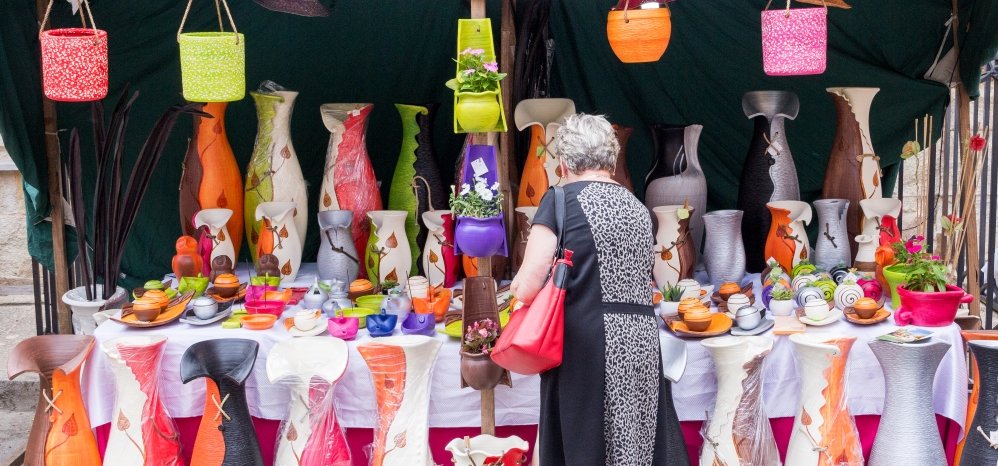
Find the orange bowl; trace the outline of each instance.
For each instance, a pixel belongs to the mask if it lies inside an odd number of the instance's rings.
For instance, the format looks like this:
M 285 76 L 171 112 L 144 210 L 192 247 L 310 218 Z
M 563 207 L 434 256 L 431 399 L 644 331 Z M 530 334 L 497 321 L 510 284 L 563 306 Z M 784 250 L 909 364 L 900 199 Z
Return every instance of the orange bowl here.
M 737 283 L 733 282 L 725 282 L 718 288 L 718 293 L 725 302 L 731 295 L 743 292 L 742 291 L 742 287 Z
M 446 288 L 434 288 L 432 293 L 433 298 L 430 302 L 423 298 L 415 297 L 412 298 L 413 311 L 420 314 L 426 314 L 430 313 L 434 314 L 436 323 L 442 322 L 450 307 L 452 291 Z
M 285 289 L 281 291 L 275 291 L 271 290 L 265 291 L 262 297 L 262 301 L 279 301 L 286 305 L 291 299 L 293 292 L 291 289 Z
M 272 314 L 254 314 L 243 316 L 241 320 L 242 327 L 251 330 L 264 330 L 272 328 L 278 317 Z

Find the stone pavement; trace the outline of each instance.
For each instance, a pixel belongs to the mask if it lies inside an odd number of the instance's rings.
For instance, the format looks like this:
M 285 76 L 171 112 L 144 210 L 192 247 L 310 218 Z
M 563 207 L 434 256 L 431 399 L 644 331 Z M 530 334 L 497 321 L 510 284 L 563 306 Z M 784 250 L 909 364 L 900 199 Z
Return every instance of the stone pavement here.
M 38 386 L 37 377 L 32 374 L 26 374 L 13 381 L 8 381 L 7 362 L 9 354 L 16 344 L 24 339 L 36 335 L 33 298 L 30 287 L 24 288 L 0 288 L 0 315 L 2 319 L 0 326 L 0 367 L 3 375 L 0 379 L 0 466 L 7 466 L 23 450 L 32 422 L 38 394 Z

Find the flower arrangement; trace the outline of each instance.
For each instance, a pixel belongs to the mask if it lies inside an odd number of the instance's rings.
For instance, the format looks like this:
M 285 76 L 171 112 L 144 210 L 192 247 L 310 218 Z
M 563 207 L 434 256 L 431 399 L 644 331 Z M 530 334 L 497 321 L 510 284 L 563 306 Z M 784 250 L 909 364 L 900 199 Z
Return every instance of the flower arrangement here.
M 896 271 L 905 273 L 906 288 L 912 291 L 929 292 L 942 292 L 947 291 L 946 285 L 951 282 L 952 273 L 949 265 L 936 256 L 924 251 L 922 243 L 924 236 L 920 235 L 914 235 L 904 242 L 897 242 L 892 244 L 896 263 L 893 267 Z
M 473 354 L 489 354 L 493 348 L 498 338 L 499 327 L 496 322 L 491 319 L 486 319 L 477 322 L 467 327 L 461 350 L 466 353 Z
M 461 185 L 460 192 L 453 188 L 450 198 L 450 206 L 454 215 L 477 218 L 491 218 L 500 215 L 502 207 L 503 198 L 498 181 L 489 186 L 487 180 L 481 176 L 474 176 L 474 187 L 466 183 Z
M 497 61 L 485 61 L 485 50 L 480 48 L 468 48 L 459 53 L 457 60 L 459 71 L 457 77 L 447 81 L 445 86 L 458 92 L 469 92 L 474 93 L 498 91 L 500 81 L 506 77 L 507 73 L 500 73 Z

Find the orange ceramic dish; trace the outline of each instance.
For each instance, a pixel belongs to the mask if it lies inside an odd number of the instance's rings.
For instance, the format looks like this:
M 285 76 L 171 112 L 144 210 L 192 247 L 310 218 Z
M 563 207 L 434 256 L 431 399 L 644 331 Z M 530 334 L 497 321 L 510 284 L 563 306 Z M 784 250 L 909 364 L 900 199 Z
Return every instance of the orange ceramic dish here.
M 278 317 L 272 314 L 255 314 L 251 315 L 242 316 L 241 323 L 242 327 L 251 330 L 264 330 L 272 328 Z
M 272 290 L 265 291 L 262 297 L 262 300 L 267 301 L 280 301 L 287 305 L 291 299 L 293 291 L 290 289 L 285 289 L 281 291 L 270 291 Z
M 678 336 L 685 337 L 706 337 L 722 335 L 731 329 L 733 323 L 732 319 L 724 313 L 712 313 L 710 323 L 704 331 L 700 332 L 692 331 L 683 321 L 674 320 L 667 323 L 668 327 Z
M 437 323 L 442 322 L 450 307 L 452 292 L 450 289 L 439 287 L 433 287 L 431 292 L 433 297 L 432 301 L 427 302 L 426 299 L 416 297 L 412 299 L 412 303 L 414 312 L 422 314 L 433 313 Z
M 142 328 L 161 326 L 170 323 L 179 318 L 184 312 L 188 303 L 193 299 L 194 291 L 189 291 L 174 299 L 167 308 L 151 321 L 141 321 L 136 315 L 133 310 L 120 317 L 113 317 L 110 319 L 128 326 Z

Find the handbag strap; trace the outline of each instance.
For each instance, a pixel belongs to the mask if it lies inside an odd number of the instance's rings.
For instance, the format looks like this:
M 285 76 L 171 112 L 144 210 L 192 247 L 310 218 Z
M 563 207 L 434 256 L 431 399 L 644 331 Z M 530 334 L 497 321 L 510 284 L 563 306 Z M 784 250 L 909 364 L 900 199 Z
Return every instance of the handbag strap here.
M 564 241 L 563 236 L 565 228 L 566 212 L 566 201 L 564 189 L 560 185 L 552 187 L 555 197 L 555 218 L 557 226 L 557 238 L 556 259 L 564 257 Z

